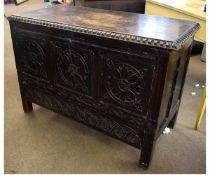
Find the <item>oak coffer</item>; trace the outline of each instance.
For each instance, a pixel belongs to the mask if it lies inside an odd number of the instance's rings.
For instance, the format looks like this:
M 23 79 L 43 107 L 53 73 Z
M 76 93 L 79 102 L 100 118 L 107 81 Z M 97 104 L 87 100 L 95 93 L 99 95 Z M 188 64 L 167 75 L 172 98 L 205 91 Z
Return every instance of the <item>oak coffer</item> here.
M 112 11 L 82 7 L 71 7 L 62 5 L 56 7 L 48 8 L 9 17 L 15 58 L 23 109 L 27 113 L 32 111 L 32 102 L 54 111 L 63 114 L 112 136 L 137 148 L 141 149 L 140 166 L 148 167 L 156 140 L 163 131 L 166 126 L 173 128 L 176 121 L 189 60 L 194 33 L 199 29 L 199 24 L 188 21 L 133 13 Z

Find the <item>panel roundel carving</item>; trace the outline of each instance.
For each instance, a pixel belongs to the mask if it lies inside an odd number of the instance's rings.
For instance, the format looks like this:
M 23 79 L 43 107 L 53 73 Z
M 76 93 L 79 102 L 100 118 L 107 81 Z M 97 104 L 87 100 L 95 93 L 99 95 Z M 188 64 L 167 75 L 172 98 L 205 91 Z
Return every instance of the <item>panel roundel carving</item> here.
M 88 93 L 88 89 L 89 77 L 90 71 L 88 65 L 87 58 L 86 58 L 84 53 L 77 51 L 76 51 L 70 47 L 67 48 L 69 49 L 65 49 L 61 48 L 57 51 L 59 51 L 59 56 L 57 66 L 57 70 L 59 79 L 59 83 L 64 84 L 70 87 L 75 90 L 85 92 L 83 93 Z
M 141 68 L 140 70 L 136 68 L 132 65 L 128 63 L 119 62 L 115 63 L 110 59 L 106 57 L 106 66 L 108 70 L 106 71 L 108 72 L 105 76 L 105 81 L 104 83 L 106 92 L 104 98 L 107 99 L 111 99 L 115 101 L 115 102 L 124 106 L 136 107 L 135 108 L 136 110 L 142 112 L 143 110 L 142 100 L 142 96 L 145 92 L 145 83 L 144 76 L 148 69 L 146 68 Z
M 22 59 L 21 60 L 21 64 L 23 68 L 23 71 L 36 75 L 40 77 L 47 78 L 46 70 L 45 65 L 45 57 L 43 45 L 39 43 L 43 43 L 41 42 L 36 42 L 38 41 L 27 39 L 29 40 L 24 39 L 21 43 L 21 47 L 25 48 L 21 50 L 23 50 L 22 56 L 21 54 Z

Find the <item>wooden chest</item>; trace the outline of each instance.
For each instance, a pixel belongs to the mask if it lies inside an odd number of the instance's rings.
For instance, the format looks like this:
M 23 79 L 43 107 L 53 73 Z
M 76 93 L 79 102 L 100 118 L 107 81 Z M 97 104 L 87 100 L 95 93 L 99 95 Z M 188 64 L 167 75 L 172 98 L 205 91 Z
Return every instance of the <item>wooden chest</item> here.
M 110 11 L 80 7 L 72 7 L 60 6 L 18 15 L 13 15 L 9 17 L 17 70 L 24 112 L 32 112 L 32 103 L 38 104 L 46 108 L 62 114 L 104 132 L 133 146 L 141 149 L 141 156 L 139 166 L 148 167 L 156 140 L 162 132 L 166 126 L 173 128 L 175 123 L 179 107 L 194 35 L 200 25 L 193 22 L 132 13 Z

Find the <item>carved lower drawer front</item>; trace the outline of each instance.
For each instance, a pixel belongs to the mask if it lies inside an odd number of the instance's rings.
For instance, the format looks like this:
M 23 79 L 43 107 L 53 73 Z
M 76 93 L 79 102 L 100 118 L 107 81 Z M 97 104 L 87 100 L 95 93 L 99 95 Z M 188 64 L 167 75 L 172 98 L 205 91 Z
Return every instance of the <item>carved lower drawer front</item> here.
M 103 131 L 108 133 L 113 136 L 138 148 L 140 148 L 141 141 L 141 137 L 139 136 L 140 130 L 139 128 L 136 128 L 131 125 L 130 126 L 127 124 L 120 121 L 115 120 L 110 117 L 91 108 L 88 108 L 86 105 L 78 104 L 73 101 L 68 100 L 68 101 L 60 99 L 62 98 L 51 93 L 41 91 L 38 89 L 29 89 L 26 85 L 25 90 L 25 94 L 27 98 L 34 102 L 43 106 L 56 112 L 59 112 L 65 115 L 73 118 L 81 122 L 89 125 L 95 128 Z

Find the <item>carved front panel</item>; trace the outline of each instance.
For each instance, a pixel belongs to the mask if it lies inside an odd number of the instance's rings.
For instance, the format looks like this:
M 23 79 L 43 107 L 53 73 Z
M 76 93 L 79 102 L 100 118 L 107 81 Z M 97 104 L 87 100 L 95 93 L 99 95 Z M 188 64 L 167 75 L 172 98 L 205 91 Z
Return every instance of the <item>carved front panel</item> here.
M 92 53 L 89 49 L 82 46 L 78 43 L 79 44 L 74 44 L 74 42 L 70 40 L 64 40 L 62 41 L 55 41 L 51 42 L 56 51 L 57 60 L 56 63 L 56 86 L 59 86 L 69 88 L 74 91 L 81 93 L 88 94 L 86 95 L 91 95 L 91 69 Z
M 16 62 L 17 64 L 18 70 L 20 70 L 25 73 L 44 79 L 47 79 L 47 73 L 46 64 L 47 66 L 46 59 L 46 51 L 45 53 L 46 45 L 46 40 L 42 37 L 38 35 L 37 35 L 34 37 L 33 37 L 29 35 L 24 35 L 20 34 L 17 38 L 16 45 L 19 51 L 19 57 Z
M 151 64 L 147 64 L 140 61 L 141 57 L 138 57 L 131 55 L 123 53 L 117 53 L 113 52 L 111 53 L 107 53 L 101 54 L 102 60 L 102 69 L 101 75 L 102 83 L 101 81 L 102 86 L 101 97 L 104 102 L 107 103 L 122 107 L 122 108 L 130 110 L 139 114 L 146 115 L 149 101 L 150 97 L 151 99 L 151 95 L 149 92 L 152 87 L 152 77 L 155 69 L 155 65 Z

